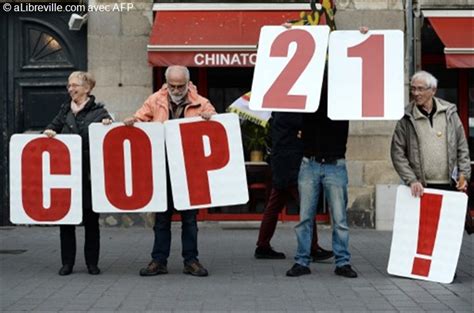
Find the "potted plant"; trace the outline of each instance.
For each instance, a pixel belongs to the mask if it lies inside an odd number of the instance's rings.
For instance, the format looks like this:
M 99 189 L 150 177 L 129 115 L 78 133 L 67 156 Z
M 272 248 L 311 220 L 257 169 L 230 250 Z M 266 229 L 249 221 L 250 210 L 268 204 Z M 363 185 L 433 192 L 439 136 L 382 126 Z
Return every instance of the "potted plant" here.
M 246 150 L 250 155 L 250 161 L 255 162 L 262 162 L 264 158 L 264 152 L 266 149 L 266 140 L 268 129 L 256 124 L 249 121 L 244 121 L 241 126 L 243 138 L 243 144 Z

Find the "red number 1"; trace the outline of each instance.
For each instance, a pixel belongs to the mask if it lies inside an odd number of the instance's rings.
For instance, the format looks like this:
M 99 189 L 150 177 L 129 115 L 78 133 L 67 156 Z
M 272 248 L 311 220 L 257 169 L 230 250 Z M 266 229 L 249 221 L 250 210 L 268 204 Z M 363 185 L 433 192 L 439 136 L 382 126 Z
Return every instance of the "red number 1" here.
M 348 48 L 348 57 L 358 57 L 362 58 L 362 117 L 384 117 L 384 35 L 379 34 L 370 36 L 365 41 L 353 47 Z

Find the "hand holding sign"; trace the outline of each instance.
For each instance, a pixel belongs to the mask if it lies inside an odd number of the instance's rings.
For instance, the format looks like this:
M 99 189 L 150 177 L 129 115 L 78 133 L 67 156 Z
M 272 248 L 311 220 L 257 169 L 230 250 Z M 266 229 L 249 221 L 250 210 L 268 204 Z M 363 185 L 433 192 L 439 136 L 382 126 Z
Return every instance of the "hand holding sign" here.
M 250 106 L 252 110 L 300 112 L 314 112 L 318 109 L 324 70 L 329 31 L 329 26 L 295 26 L 288 30 L 282 26 L 266 26 L 261 29 L 257 58 L 252 87 L 252 96 L 250 100 Z
M 133 127 L 125 126 L 121 123 L 115 123 L 110 126 L 104 126 L 100 124 L 92 124 L 89 128 L 91 163 L 92 197 L 94 211 L 103 213 L 132 212 L 162 212 L 167 211 L 166 174 L 164 139 L 164 127 L 162 123 L 138 123 Z
M 377 31 L 373 30 L 364 35 L 359 31 L 336 31 L 331 33 L 329 45 L 329 73 L 328 96 L 328 116 L 334 120 L 398 120 L 403 116 L 404 104 L 403 32 L 396 30 Z
M 53 138 L 48 138 L 43 135 L 27 135 L 19 134 L 11 136 L 10 145 L 10 217 L 12 223 L 21 224 L 79 224 L 82 220 L 82 209 L 81 138 L 77 135 L 57 135 Z
M 167 153 L 175 207 L 179 210 L 183 210 L 246 203 L 248 199 L 248 191 L 239 122 L 238 117 L 235 113 L 214 115 L 210 121 L 204 121 L 200 118 L 193 118 L 170 120 L 165 123 Z
M 182 210 L 227 205 L 242 204 L 248 202 L 248 191 L 238 115 L 232 113 L 212 116 L 211 120 L 205 121 L 200 117 L 175 120 L 163 123 L 137 123 L 132 127 L 117 122 L 108 127 L 94 122 L 89 127 L 93 211 L 101 213 L 162 212 L 168 210 L 165 147 L 165 126 L 168 157 L 175 207 Z M 82 217 L 81 152 L 81 138 L 77 135 L 59 135 L 49 139 L 43 135 L 13 135 L 10 144 L 10 163 L 11 219 L 13 223 L 46 224 L 79 224 Z
M 329 50 L 328 116 L 335 120 L 398 120 L 403 116 L 404 104 L 404 96 L 403 33 L 398 30 L 370 31 L 363 27 L 358 31 L 334 31 L 330 33 Z M 318 109 L 325 65 L 329 31 L 328 26 L 309 26 L 293 27 L 287 31 L 284 26 L 265 26 L 261 31 L 256 65 L 254 75 L 250 105 L 251 110 L 298 112 L 314 112 Z
M 425 188 L 422 197 L 412 197 L 410 188 L 406 186 L 398 186 L 392 242 L 387 273 L 400 276 L 446 283 L 450 283 L 453 279 L 460 251 L 467 203 L 467 197 L 464 193 Z

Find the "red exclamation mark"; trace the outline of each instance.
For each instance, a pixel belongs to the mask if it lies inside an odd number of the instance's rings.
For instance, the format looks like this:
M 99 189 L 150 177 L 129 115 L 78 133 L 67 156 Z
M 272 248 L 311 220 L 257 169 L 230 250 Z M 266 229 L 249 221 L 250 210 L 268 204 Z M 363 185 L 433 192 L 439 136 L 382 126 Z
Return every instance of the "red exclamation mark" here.
M 427 277 L 430 271 L 431 259 L 436 238 L 440 215 L 442 201 L 443 195 L 424 193 L 420 202 L 420 213 L 418 237 L 417 252 L 416 252 L 418 256 L 415 256 L 412 269 L 412 274 Z

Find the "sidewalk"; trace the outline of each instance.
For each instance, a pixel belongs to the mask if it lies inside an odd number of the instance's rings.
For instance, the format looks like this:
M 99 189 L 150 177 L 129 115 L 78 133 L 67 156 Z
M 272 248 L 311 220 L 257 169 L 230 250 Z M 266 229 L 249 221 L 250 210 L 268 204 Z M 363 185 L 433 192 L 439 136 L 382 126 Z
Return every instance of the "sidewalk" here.
M 293 223 L 279 224 L 272 243 L 276 249 L 286 253 L 287 260 L 255 260 L 253 256 L 258 229 L 244 225 L 231 228 L 208 222 L 200 224 L 199 241 L 200 259 L 211 274 L 206 278 L 197 278 L 182 274 L 180 235 L 180 224 L 174 223 L 172 250 L 168 266 L 170 274 L 152 277 L 139 277 L 138 270 L 149 262 L 153 238 L 152 230 L 141 228 L 101 228 L 101 256 L 99 265 L 103 273 L 97 277 L 87 274 L 83 256 L 83 228 L 77 228 L 78 250 L 73 275 L 62 277 L 56 274 L 60 266 L 59 227 L 0 227 L 0 264 L 1 268 L 0 287 L 0 312 L 34 311 L 39 312 L 238 312 L 450 312 L 473 312 L 473 236 L 464 236 L 463 244 L 455 282 L 447 285 L 388 276 L 386 271 L 391 239 L 391 232 L 351 229 L 350 247 L 353 266 L 360 275 L 357 279 L 342 278 L 333 274 L 334 266 L 331 262 L 311 264 L 312 274 L 296 278 L 285 277 L 285 272 L 291 267 L 296 246 Z M 322 226 L 320 230 L 320 244 L 328 249 L 331 235 L 330 228 Z

